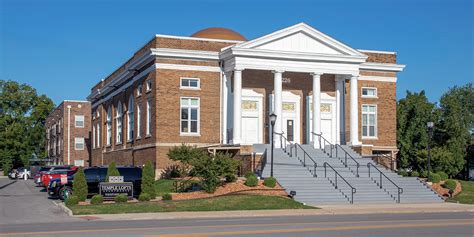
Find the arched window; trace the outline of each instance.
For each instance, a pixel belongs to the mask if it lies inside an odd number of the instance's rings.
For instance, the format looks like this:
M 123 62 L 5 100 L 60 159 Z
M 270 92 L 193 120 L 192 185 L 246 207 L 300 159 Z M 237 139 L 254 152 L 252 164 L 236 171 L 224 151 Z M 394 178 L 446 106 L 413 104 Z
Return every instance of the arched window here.
M 127 129 L 127 141 L 129 141 L 133 140 L 134 126 L 134 104 L 133 95 L 131 95 L 128 102 L 127 113 L 127 120 L 128 124 Z
M 112 110 L 110 105 L 107 110 L 107 118 L 106 122 L 107 130 L 107 142 L 106 140 L 107 146 L 110 146 L 112 142 Z
M 122 143 L 122 119 L 123 111 L 121 102 L 118 102 L 116 112 L 116 144 L 118 144 Z

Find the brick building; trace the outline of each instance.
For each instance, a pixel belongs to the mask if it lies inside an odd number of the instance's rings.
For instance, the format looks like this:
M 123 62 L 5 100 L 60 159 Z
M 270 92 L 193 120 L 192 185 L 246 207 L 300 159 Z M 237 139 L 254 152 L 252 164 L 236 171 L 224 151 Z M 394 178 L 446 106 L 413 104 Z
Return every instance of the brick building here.
M 123 165 L 140 165 L 149 160 L 155 163 L 158 170 L 166 168 L 170 163 L 166 156 L 169 148 L 184 143 L 205 147 L 231 144 L 236 147 L 270 142 L 269 114 L 275 113 L 277 117 L 274 130 L 293 142 L 302 143 L 311 143 L 315 137 L 314 133 L 320 134 L 332 144 L 347 144 L 367 155 L 375 151 L 393 154 L 397 151 L 396 144 L 396 89 L 397 73 L 403 71 L 404 65 L 397 64 L 396 53 L 392 52 L 354 49 L 305 24 L 301 23 L 249 41 L 238 33 L 231 30 L 220 28 L 210 28 L 196 33 L 189 37 L 156 35 L 120 67 L 93 87 L 88 98 L 92 104 L 92 165 L 105 165 L 114 160 Z M 278 134 L 274 139 L 279 140 Z
M 90 166 L 90 152 L 91 110 L 91 104 L 87 101 L 65 100 L 59 106 L 55 108 L 47 118 L 45 126 L 46 130 L 46 148 L 49 158 L 52 159 L 54 164 L 59 165 L 65 165 Z

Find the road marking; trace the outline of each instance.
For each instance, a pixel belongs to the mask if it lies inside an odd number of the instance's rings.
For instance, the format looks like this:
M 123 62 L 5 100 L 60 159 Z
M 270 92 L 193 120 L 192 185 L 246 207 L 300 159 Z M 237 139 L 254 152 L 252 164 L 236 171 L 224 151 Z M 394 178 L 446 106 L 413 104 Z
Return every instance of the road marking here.
M 435 219 L 421 219 L 423 220 L 415 219 L 407 219 L 405 220 L 384 220 L 378 221 L 374 220 L 364 221 L 343 221 L 327 222 L 323 221 L 307 222 L 288 222 L 260 224 L 231 224 L 223 225 L 183 226 L 175 226 L 153 227 L 149 227 L 119 228 L 110 228 L 74 230 L 45 231 L 25 232 L 20 232 L 0 233 L 0 236 L 6 236 L 29 235 L 44 235 L 57 234 L 78 233 L 101 232 L 126 231 L 154 230 L 182 229 L 207 228 L 215 228 L 238 227 L 256 227 L 275 226 L 292 225 L 331 224 L 351 224 L 374 223 L 380 223 L 411 222 L 421 222 L 432 221 Z M 474 218 L 463 218 L 461 219 L 436 219 L 437 222 L 444 221 L 446 223 L 450 222 L 454 223 L 458 223 L 458 221 L 472 221 L 469 223 L 474 223 Z
M 258 230 L 226 232 L 214 232 L 191 234 L 171 234 L 155 235 L 152 237 L 205 237 L 214 236 L 237 235 L 269 234 L 294 233 L 310 232 L 327 231 L 361 230 L 376 229 L 403 228 L 409 228 L 432 227 L 459 226 L 466 225 L 473 225 L 473 222 L 454 222 L 452 223 L 430 223 L 408 224 L 379 225 L 357 226 L 351 226 L 329 227 L 305 228 L 282 229 L 272 230 Z

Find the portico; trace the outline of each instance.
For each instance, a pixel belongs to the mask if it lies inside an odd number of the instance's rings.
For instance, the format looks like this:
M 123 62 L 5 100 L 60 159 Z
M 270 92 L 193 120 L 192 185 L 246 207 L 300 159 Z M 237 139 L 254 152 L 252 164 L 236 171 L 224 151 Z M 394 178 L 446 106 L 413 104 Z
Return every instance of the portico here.
M 360 64 L 366 62 L 367 56 L 304 24 L 299 24 L 280 31 L 224 49 L 219 56 L 223 62 L 223 69 L 224 73 L 222 78 L 223 92 L 223 113 L 226 120 L 222 123 L 223 143 L 243 144 L 248 140 L 245 136 L 251 136 L 248 130 L 242 129 L 242 111 L 246 109 L 242 107 L 242 89 L 243 74 L 246 70 L 269 71 L 273 74 L 273 85 L 271 98 L 265 98 L 270 105 L 268 111 L 262 111 L 262 105 L 256 106 L 266 117 L 274 112 L 277 116 L 274 128 L 275 134 L 280 134 L 284 131 L 283 135 L 287 138 L 296 135 L 294 131 L 289 134 L 289 129 L 302 130 L 304 120 L 307 124 L 307 139 L 291 139 L 309 143 L 313 138 L 313 133 L 318 134 L 322 133 L 325 138 L 330 137 L 332 143 L 345 143 L 344 108 L 344 87 L 346 82 L 350 82 L 350 111 L 349 115 L 350 145 L 359 145 L 358 120 L 358 81 Z M 300 73 L 310 76 L 310 81 L 297 85 L 292 85 L 293 88 L 308 89 L 303 86 L 311 84 L 310 100 L 305 103 L 305 98 L 300 98 L 301 105 L 306 104 L 311 106 L 306 110 L 308 114 L 307 118 L 301 118 L 303 113 L 298 114 L 296 109 L 291 110 L 292 106 L 285 101 L 290 99 L 284 97 L 283 85 L 284 73 Z M 321 91 L 321 78 L 325 75 L 331 75 L 334 93 L 330 96 Z M 293 111 L 302 119 L 288 120 L 284 121 L 284 114 Z M 333 103 L 324 103 L 324 109 L 321 102 L 323 95 L 326 100 L 333 100 Z M 275 143 L 279 147 L 280 135 L 274 135 Z M 330 122 L 323 122 L 322 115 L 327 121 L 329 117 Z M 261 129 L 265 126 L 261 123 L 257 129 Z M 319 143 L 315 142 L 315 147 L 319 149 Z M 263 78 L 254 78 L 251 80 L 263 80 Z M 272 83 L 265 79 L 266 84 Z M 294 124 L 297 120 L 300 124 Z

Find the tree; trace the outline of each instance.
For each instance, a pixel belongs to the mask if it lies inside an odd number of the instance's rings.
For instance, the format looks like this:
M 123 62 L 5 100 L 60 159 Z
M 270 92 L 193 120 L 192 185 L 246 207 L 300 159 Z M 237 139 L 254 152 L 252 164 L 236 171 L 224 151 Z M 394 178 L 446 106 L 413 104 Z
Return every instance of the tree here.
M 12 166 L 27 165 L 28 159 L 35 155 L 41 158 L 46 156 L 44 141 L 44 126 L 47 116 L 55 107 L 51 99 L 44 95 L 38 95 L 35 89 L 26 84 L 19 84 L 18 82 L 10 81 L 0 80 L 0 163 L 4 170 L 8 169 Z
M 463 169 L 469 158 L 468 155 L 468 148 L 472 143 L 470 130 L 472 129 L 474 122 L 474 88 L 472 83 L 469 83 L 463 86 L 450 88 L 447 92 L 443 94 L 440 100 L 440 115 L 441 113 L 440 126 L 441 130 L 437 142 L 444 144 L 452 155 L 452 164 L 453 174 L 457 174 Z
M 227 154 L 218 153 L 215 155 L 210 155 L 202 152 L 202 155 L 192 160 L 193 174 L 201 179 L 201 184 L 204 190 L 209 193 L 213 193 L 220 184 L 223 177 L 236 173 L 238 165 L 238 161 L 234 159 Z
M 168 154 L 167 154 L 170 159 L 171 160 L 179 162 L 179 173 L 183 174 L 187 174 L 190 172 L 191 168 L 191 164 L 193 160 L 202 156 L 203 155 L 203 151 L 194 147 L 183 144 L 179 145 L 181 146 L 176 146 L 169 150 Z
M 435 109 L 436 108 L 434 103 L 430 103 L 425 95 L 424 90 L 419 93 L 413 93 L 408 90 L 405 98 L 399 100 L 397 104 L 397 144 L 399 151 L 398 156 L 400 168 L 411 168 L 415 170 L 424 170 L 425 166 L 418 161 L 418 152 L 427 148 L 428 140 L 428 134 L 426 128 L 427 121 L 437 121 L 438 115 Z
M 145 165 L 143 169 L 142 175 L 141 192 L 149 195 L 151 199 L 152 199 L 156 198 L 155 181 L 155 174 L 153 166 L 150 160 Z
M 79 201 L 85 201 L 87 197 L 88 192 L 88 188 L 87 183 L 84 172 L 82 167 L 79 167 L 78 171 L 75 173 L 73 181 L 73 195 L 77 197 L 78 197 Z
M 105 182 L 108 182 L 109 176 L 120 176 L 120 173 L 116 167 L 116 165 L 115 161 L 112 161 L 109 165 L 107 170 L 107 174 L 106 177 Z

